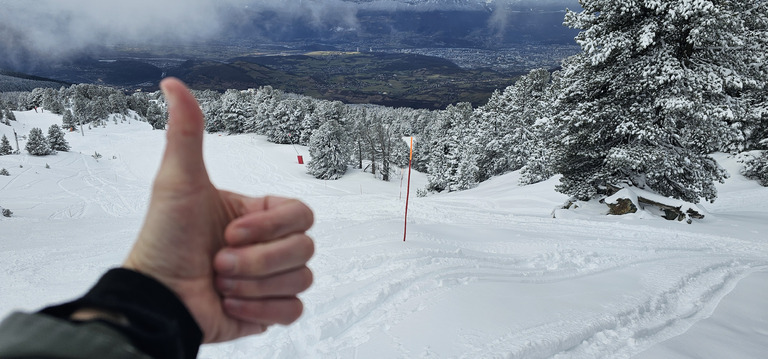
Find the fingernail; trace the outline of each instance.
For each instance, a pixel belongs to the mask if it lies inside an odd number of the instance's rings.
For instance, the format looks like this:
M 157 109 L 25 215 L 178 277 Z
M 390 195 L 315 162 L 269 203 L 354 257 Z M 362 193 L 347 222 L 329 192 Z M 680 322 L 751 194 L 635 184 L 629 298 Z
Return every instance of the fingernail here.
M 166 85 L 165 86 L 166 82 L 161 82 L 160 86 L 169 108 L 173 107 L 176 102 L 176 96 L 174 92 L 173 91 L 169 91 Z
M 219 270 L 223 273 L 233 273 L 236 271 L 238 258 L 237 256 L 231 253 L 223 252 L 219 257 L 218 264 Z

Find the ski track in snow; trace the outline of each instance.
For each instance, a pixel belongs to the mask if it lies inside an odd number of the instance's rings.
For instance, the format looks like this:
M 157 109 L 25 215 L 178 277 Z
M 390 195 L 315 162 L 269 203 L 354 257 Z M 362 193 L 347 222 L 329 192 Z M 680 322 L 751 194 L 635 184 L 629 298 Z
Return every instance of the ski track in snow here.
M 434 358 L 628 358 L 682 333 L 714 312 L 718 304 L 745 276 L 768 269 L 768 247 L 764 240 L 768 224 L 768 192 L 745 182 L 731 182 L 704 220 L 690 225 L 640 216 L 621 218 L 592 215 L 553 219 L 551 213 L 565 198 L 552 190 L 555 180 L 528 187 L 515 186 L 515 174 L 494 179 L 471 191 L 419 198 L 411 195 L 407 242 L 402 243 L 404 200 L 398 181 L 384 183 L 356 170 L 339 181 L 318 181 L 305 174 L 306 168 L 297 164 L 293 146 L 272 145 L 257 135 L 225 136 L 206 135 L 206 164 L 216 186 L 252 195 L 272 194 L 302 198 L 316 212 L 316 224 L 310 233 L 316 241 L 316 255 L 309 265 L 315 273 L 315 285 L 304 295 L 305 315 L 293 326 L 272 328 L 263 336 L 203 348 L 200 358 L 243 358 L 255 356 L 270 358 L 361 358 L 372 357 Z M 163 134 L 138 123 L 92 130 L 85 138 L 68 133 L 74 152 L 47 157 L 15 156 L 0 157 L 0 166 L 11 169 L 12 177 L 0 177 L 0 204 L 12 209 L 17 217 L 0 221 L 0 301 L 30 309 L 83 292 L 104 269 L 120 262 L 140 225 L 149 197 L 151 180 L 159 162 Z M 19 122 L 25 125 L 36 119 L 35 114 L 18 113 Z M 412 191 L 424 186 L 424 175 L 416 173 Z M 89 155 L 96 151 L 104 155 L 98 161 Z M 309 160 L 305 146 L 297 149 Z

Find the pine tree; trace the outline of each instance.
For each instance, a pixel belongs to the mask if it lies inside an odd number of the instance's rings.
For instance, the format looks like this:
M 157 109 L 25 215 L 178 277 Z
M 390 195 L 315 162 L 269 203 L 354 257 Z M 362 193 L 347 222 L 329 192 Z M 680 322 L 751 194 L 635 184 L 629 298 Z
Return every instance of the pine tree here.
M 41 129 L 39 128 L 33 128 L 30 132 L 28 137 L 28 141 L 25 148 L 31 155 L 38 156 L 43 156 L 52 154 L 56 153 L 51 148 Z
M 0 139 L 0 155 L 9 155 L 13 153 L 14 152 L 12 147 L 8 139 L 5 134 Z
M 153 129 L 164 129 L 167 122 L 167 118 L 165 117 L 164 112 L 160 106 L 155 102 L 151 102 L 146 112 L 147 114 L 146 119 L 147 117 L 147 122 L 151 125 Z
M 10 109 L 6 109 L 5 114 L 5 116 L 8 120 L 13 121 L 17 121 L 14 113 Z
M 245 128 L 245 132 L 267 135 L 273 131 L 276 124 L 274 121 L 274 114 L 278 105 L 282 100 L 285 94 L 282 91 L 273 89 L 271 86 L 265 86 L 258 89 L 251 99 L 251 106 L 253 110 L 253 115 L 246 120 Z
M 557 103 L 554 118 L 561 132 L 549 148 L 555 155 L 554 170 L 564 175 L 557 190 L 582 199 L 596 198 L 611 192 L 611 188 L 628 185 L 653 190 L 663 195 L 697 203 L 702 197 L 713 201 L 718 194 L 714 184 L 728 175 L 708 154 L 724 147 L 739 136 L 731 125 L 743 110 L 739 104 L 743 85 L 758 83 L 748 68 L 763 66 L 744 56 L 746 46 L 752 46 L 749 31 L 744 25 L 744 7 L 765 7 L 764 0 L 758 4 L 733 1 L 693 1 L 681 0 L 659 1 L 580 0 L 584 11 L 580 13 L 568 12 L 566 24 L 582 30 L 576 40 L 585 51 L 564 64 L 562 74 L 564 90 Z
M 310 140 L 309 150 L 312 157 L 308 164 L 308 173 L 320 179 L 331 180 L 335 180 L 340 178 L 346 173 L 350 155 L 349 139 L 344 128 L 340 125 L 338 121 L 330 120 L 321 125 L 313 134 Z
M 742 171 L 742 174 L 746 177 L 755 180 L 763 186 L 768 188 L 768 152 L 764 152 L 760 155 L 752 157 L 745 162 L 745 166 Z
M 292 143 L 297 144 L 301 136 L 301 124 L 304 119 L 306 109 L 302 101 L 295 99 L 286 99 L 279 102 L 275 108 L 270 119 L 271 125 L 267 129 L 265 134 L 269 141 L 280 144 L 288 144 Z
M 77 128 L 77 124 L 74 115 L 73 115 L 71 110 L 67 109 L 66 111 L 65 109 L 63 116 L 63 120 L 62 120 L 64 128 L 69 129 L 73 129 Z
M 101 125 L 104 120 L 105 122 L 108 118 L 110 113 L 108 100 L 103 98 L 98 98 L 93 100 L 89 104 L 89 109 L 88 111 L 92 117 L 93 120 L 97 122 L 97 125 Z
M 72 111 L 76 121 L 81 126 L 90 122 L 91 122 L 91 116 L 90 111 L 89 100 L 83 95 L 78 91 L 74 94 L 73 103 L 73 107 Z
M 63 115 L 64 107 L 58 93 L 56 90 L 49 88 L 45 90 L 42 99 L 42 106 L 47 110 L 55 114 Z
M 65 133 L 58 125 L 54 124 L 49 127 L 48 133 L 48 141 L 52 150 L 57 151 L 67 152 L 71 149 L 65 138 Z
M 304 119 L 301 124 L 301 137 L 299 141 L 302 145 L 306 145 L 310 143 L 313 132 L 319 128 L 323 124 L 328 121 L 338 121 L 342 127 L 344 126 L 346 121 L 345 115 L 346 111 L 344 104 L 338 101 L 328 102 L 330 101 L 316 101 L 318 102 L 309 106 L 314 109 Z
M 126 96 L 117 93 L 109 94 L 108 100 L 109 106 L 109 112 L 116 114 L 127 114 L 128 106 L 128 102 Z
M 552 117 L 552 109 L 557 100 L 557 96 L 562 92 L 560 71 L 557 71 L 552 74 L 550 82 L 540 102 L 541 107 L 546 108 L 543 113 L 530 128 L 534 135 L 533 139 L 528 144 L 529 149 L 527 162 L 525 166 L 521 171 L 520 184 L 525 185 L 537 183 L 548 179 L 555 175 L 553 164 L 559 149 L 554 143 L 556 138 L 561 134 L 561 130 Z
M 127 98 L 127 103 L 128 109 L 132 110 L 142 117 L 147 117 L 147 110 L 149 107 L 149 100 L 147 94 L 142 92 L 138 92 L 133 94 Z M 74 114 L 77 115 L 77 113 Z
M 65 109 L 64 105 L 59 101 L 55 100 L 51 102 L 44 108 L 55 114 L 61 115 L 64 113 Z
M 485 180 L 495 175 L 499 175 L 519 169 L 526 165 L 536 144 L 537 135 L 533 128 L 535 123 L 548 115 L 552 100 L 548 95 L 548 87 L 550 83 L 550 73 L 544 69 L 537 69 L 522 77 L 512 86 L 505 89 L 503 93 L 496 92 L 485 106 L 476 110 L 475 116 L 480 123 L 480 142 L 484 144 L 484 150 L 481 155 L 478 164 L 480 181 Z
M 460 103 L 456 105 L 450 105 L 446 110 L 441 111 L 435 122 L 428 127 L 429 148 L 430 148 L 427 179 L 428 178 L 427 190 L 434 192 L 466 190 L 475 187 L 479 181 L 479 169 L 477 165 L 480 155 L 480 146 L 477 139 L 478 126 L 472 115 L 473 111 L 471 105 L 467 103 Z
M 246 97 L 241 91 L 230 89 L 225 92 L 221 97 L 221 108 L 220 106 L 218 117 L 223 124 L 226 131 L 230 134 L 237 134 L 245 132 L 245 122 L 249 114 L 246 107 L 248 104 Z
M 225 123 L 222 119 L 221 113 L 222 103 L 219 99 L 213 99 L 201 105 L 204 114 L 205 120 L 205 130 L 210 133 L 221 132 L 225 130 Z

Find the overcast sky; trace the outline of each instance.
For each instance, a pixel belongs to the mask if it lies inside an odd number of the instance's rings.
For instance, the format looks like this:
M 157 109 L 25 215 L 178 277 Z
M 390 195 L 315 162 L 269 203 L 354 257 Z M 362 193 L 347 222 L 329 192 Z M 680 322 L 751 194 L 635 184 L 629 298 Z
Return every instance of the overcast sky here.
M 0 49 L 5 51 L 1 56 L 14 56 L 13 52 L 26 51 L 27 56 L 65 56 L 93 46 L 107 46 L 118 43 L 155 43 L 167 41 L 184 42 L 210 38 L 237 21 L 245 8 L 256 11 L 263 8 L 276 11 L 281 16 L 300 16 L 319 26 L 327 24 L 354 26 L 359 5 L 352 2 L 340 0 L 122 0 L 0 0 Z M 573 8 L 578 6 L 577 0 L 525 0 L 533 7 L 545 5 L 561 4 Z M 392 0 L 375 0 L 363 6 L 369 6 L 373 3 L 384 4 L 396 2 Z M 519 5 L 520 0 L 497 0 Z

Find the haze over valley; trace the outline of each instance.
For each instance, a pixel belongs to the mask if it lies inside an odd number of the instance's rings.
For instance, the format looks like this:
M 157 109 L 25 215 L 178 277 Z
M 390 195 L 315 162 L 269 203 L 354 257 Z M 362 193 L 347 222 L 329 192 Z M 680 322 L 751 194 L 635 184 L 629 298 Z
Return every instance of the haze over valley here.
M 174 0 L 165 7 L 145 1 L 124 9 L 82 0 L 67 5 L 52 3 L 26 10 L 14 19 L 1 14 L 0 41 L 0 69 L 71 83 L 92 83 L 116 86 L 129 90 L 155 90 L 159 79 L 171 74 L 190 83 L 193 88 L 223 91 L 229 88 L 244 89 L 268 85 L 291 92 L 351 103 L 365 103 L 426 108 L 443 108 L 450 103 L 465 102 L 482 105 L 493 91 L 511 85 L 518 76 L 536 68 L 556 68 L 564 58 L 580 51 L 573 39 L 577 32 L 562 25 L 566 8 L 578 9 L 576 1 L 519 2 L 467 1 L 332 1 L 323 3 L 295 1 L 271 2 L 225 1 L 215 6 L 197 0 L 184 7 L 192 16 L 172 7 Z M 337 69 L 346 75 L 364 72 L 381 76 L 375 81 L 335 77 L 327 68 Z M 261 57 L 290 56 L 291 69 L 273 65 L 254 70 L 252 63 L 281 63 Z M 409 91 L 401 91 L 393 80 L 405 79 Z M 64 23 L 65 15 L 73 16 L 77 21 Z M 159 28 L 158 22 L 177 26 Z M 121 16 L 121 10 L 137 16 Z M 326 64 L 318 67 L 317 59 Z M 205 9 L 208 15 L 199 15 Z

